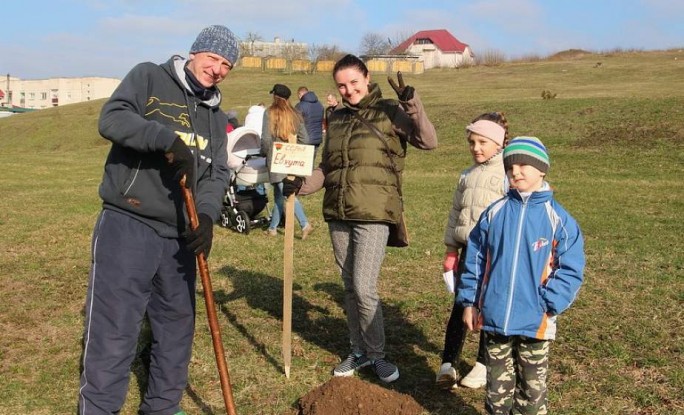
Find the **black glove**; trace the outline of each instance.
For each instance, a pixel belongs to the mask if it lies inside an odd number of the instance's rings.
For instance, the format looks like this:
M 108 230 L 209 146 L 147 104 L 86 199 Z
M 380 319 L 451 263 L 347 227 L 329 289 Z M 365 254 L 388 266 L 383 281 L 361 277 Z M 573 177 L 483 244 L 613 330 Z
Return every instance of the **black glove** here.
M 412 99 L 414 95 L 415 90 L 413 87 L 405 85 L 403 80 L 403 76 L 401 72 L 397 72 L 397 77 L 399 84 L 398 86 L 393 79 L 388 75 L 388 81 L 391 86 L 395 91 L 400 101 L 408 101 Z
M 194 231 L 189 228 L 182 234 L 187 243 L 188 248 L 196 254 L 203 252 L 207 258 L 208 257 L 211 249 L 213 234 L 213 221 L 209 216 L 201 212 L 198 216 L 199 225 Z
M 166 154 L 167 158 L 172 168 L 175 169 L 174 179 L 178 181 L 185 175 L 186 178 L 185 187 L 191 189 L 194 182 L 194 157 L 188 146 L 178 136 L 176 138 Z
M 300 177 L 296 177 L 291 180 L 286 178 L 282 181 L 283 187 L 283 194 L 286 198 L 293 194 L 297 195 L 303 184 L 303 179 Z

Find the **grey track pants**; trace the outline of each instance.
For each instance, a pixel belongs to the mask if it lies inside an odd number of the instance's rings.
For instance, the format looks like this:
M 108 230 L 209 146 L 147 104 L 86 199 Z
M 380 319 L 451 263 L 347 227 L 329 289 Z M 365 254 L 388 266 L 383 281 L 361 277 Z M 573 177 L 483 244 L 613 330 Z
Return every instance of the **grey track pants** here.
M 373 223 L 346 221 L 330 221 L 328 224 L 336 262 L 340 269 L 344 285 L 344 300 L 352 352 L 357 353 L 365 353 L 369 359 L 376 359 L 384 357 L 385 338 L 382 308 L 377 290 L 377 284 L 384 256 L 389 230 L 388 225 L 380 223 Z

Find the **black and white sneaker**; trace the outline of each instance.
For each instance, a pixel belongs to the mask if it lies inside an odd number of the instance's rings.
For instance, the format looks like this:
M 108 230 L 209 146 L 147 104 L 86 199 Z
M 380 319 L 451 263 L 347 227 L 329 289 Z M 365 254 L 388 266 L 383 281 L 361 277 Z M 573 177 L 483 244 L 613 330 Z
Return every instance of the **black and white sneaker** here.
M 370 365 L 371 361 L 364 355 L 357 355 L 351 352 L 333 371 L 333 376 L 344 377 L 352 376 L 357 370 Z
M 378 359 L 373 362 L 373 367 L 375 372 L 381 380 L 387 383 L 395 381 L 399 378 L 399 371 L 397 366 L 384 359 Z

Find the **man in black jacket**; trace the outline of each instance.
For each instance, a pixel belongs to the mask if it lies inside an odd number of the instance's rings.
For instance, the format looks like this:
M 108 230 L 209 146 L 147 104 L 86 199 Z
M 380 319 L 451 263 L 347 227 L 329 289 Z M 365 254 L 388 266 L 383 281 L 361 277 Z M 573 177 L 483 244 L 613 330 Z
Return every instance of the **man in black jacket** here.
M 211 247 L 213 224 L 219 217 L 223 197 L 228 185 L 226 134 L 227 116 L 220 110 L 221 94 L 216 85 L 224 80 L 239 58 L 239 41 L 227 27 L 216 25 L 202 30 L 191 47 L 188 60 L 176 55 L 163 64 L 140 63 L 130 71 L 102 108 L 98 131 L 111 145 L 99 191 L 103 206 L 93 232 L 91 268 L 85 308 L 84 348 L 79 396 L 80 415 L 119 413 L 126 398 L 130 365 L 135 356 L 136 345 L 143 319 L 147 315 L 151 330 L 151 351 L 147 390 L 139 408 L 139 413 L 166 415 L 182 413 L 179 404 L 185 388 L 194 332 L 196 267 L 195 255 L 201 252 L 208 256 Z M 184 177 L 184 186 L 194 193 L 199 221 L 198 229 L 190 230 L 179 179 Z
M 298 94 L 300 101 L 295 107 L 302 115 L 304 120 L 309 139 L 305 144 L 315 145 L 314 156 L 315 160 L 317 149 L 322 141 L 322 137 L 324 110 L 323 106 L 319 101 L 317 97 L 313 91 L 309 91 L 307 87 L 303 86 L 298 88 Z

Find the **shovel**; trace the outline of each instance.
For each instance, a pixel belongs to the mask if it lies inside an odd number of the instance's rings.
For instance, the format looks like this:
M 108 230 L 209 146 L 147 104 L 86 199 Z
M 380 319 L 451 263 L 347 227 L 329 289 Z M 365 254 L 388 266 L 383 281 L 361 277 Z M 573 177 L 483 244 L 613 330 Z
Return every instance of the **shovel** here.
M 200 273 L 209 324 L 220 380 L 226 410 L 228 415 L 236 415 L 229 376 L 217 316 L 210 276 L 207 261 L 203 251 L 197 254 L 198 269 Z M 191 229 L 195 230 L 199 224 L 194 199 L 190 190 L 185 187 L 186 176 L 183 176 L 180 183 L 187 212 L 190 222 Z

